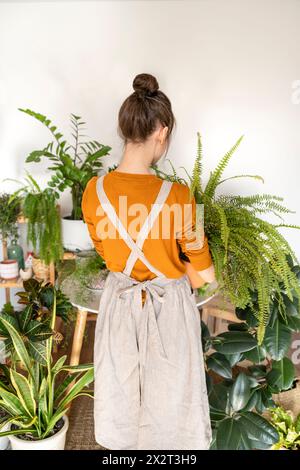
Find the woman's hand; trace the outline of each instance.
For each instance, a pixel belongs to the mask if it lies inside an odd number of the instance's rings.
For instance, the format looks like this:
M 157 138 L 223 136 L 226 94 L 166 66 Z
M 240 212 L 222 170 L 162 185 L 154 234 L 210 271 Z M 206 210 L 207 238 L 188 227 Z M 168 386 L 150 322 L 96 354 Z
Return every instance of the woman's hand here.
M 186 274 L 188 275 L 192 288 L 198 288 L 203 286 L 207 283 L 211 283 L 215 281 L 216 280 L 215 275 L 215 271 L 214 266 L 213 264 L 207 268 L 201 271 L 197 271 L 192 265 L 191 263 L 184 261 L 184 263 L 186 267 Z

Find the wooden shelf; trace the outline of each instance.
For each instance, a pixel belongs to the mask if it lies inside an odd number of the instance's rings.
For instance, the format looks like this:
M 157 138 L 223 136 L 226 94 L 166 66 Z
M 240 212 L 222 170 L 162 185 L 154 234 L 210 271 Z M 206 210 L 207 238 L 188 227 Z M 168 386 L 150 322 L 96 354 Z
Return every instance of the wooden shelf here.
M 23 286 L 23 282 L 21 278 L 19 277 L 18 279 L 12 280 L 1 280 L 0 278 L 0 288 L 22 288 Z

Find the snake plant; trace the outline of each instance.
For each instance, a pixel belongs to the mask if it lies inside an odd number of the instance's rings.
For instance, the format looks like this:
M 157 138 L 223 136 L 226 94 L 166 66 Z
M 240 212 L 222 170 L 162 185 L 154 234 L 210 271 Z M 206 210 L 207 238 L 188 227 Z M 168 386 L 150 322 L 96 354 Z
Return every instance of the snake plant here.
M 26 336 L 22 335 L 8 318 L 0 317 L 0 324 L 8 333 L 14 349 L 16 358 L 12 360 L 10 366 L 1 365 L 2 377 L 0 375 L 0 407 L 7 412 L 8 417 L 0 423 L 0 431 L 5 425 L 10 424 L 10 429 L 5 432 L 0 432 L 0 436 L 13 435 L 18 435 L 27 439 L 39 440 L 44 439 L 54 434 L 57 425 L 67 412 L 72 401 L 83 394 L 92 398 L 92 392 L 86 388 L 93 380 L 93 364 L 73 366 L 66 365 L 66 356 L 60 357 L 57 361 L 53 361 L 52 352 L 53 336 L 48 337 L 45 341 L 45 355 L 43 363 L 38 362 L 28 351 L 26 345 Z M 56 293 L 54 289 L 53 305 L 51 314 L 50 329 L 54 330 L 57 310 L 56 305 Z

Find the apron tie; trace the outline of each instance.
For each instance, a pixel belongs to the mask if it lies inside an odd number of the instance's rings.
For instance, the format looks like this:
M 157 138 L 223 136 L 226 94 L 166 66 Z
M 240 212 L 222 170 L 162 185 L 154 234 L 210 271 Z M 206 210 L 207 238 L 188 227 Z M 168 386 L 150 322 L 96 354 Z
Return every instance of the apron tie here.
M 118 289 L 116 293 L 118 297 L 122 297 L 127 294 L 133 294 L 133 301 L 132 308 L 141 314 L 138 340 L 138 344 L 140 364 L 140 377 L 141 389 L 143 389 L 144 379 L 144 372 L 146 363 L 148 338 L 152 338 L 155 343 L 160 356 L 165 359 L 167 356 L 163 346 L 158 327 L 156 315 L 153 303 L 153 299 L 155 299 L 162 304 L 164 301 L 164 296 L 165 292 L 164 288 L 148 280 L 142 282 L 133 280 L 132 285 Z M 142 295 L 142 291 L 146 291 L 146 298 L 143 306 Z

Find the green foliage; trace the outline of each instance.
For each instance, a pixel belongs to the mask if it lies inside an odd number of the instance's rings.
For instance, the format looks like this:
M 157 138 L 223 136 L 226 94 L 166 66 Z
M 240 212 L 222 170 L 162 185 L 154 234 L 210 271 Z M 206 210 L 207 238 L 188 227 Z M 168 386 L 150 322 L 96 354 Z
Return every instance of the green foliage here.
M 0 236 L 2 239 L 6 239 L 10 238 L 15 239 L 18 237 L 18 232 L 17 219 L 20 214 L 21 208 L 21 198 L 17 197 L 11 200 L 11 194 L 4 193 L 0 195 Z
M 61 230 L 61 224 L 60 215 L 57 206 L 57 199 L 58 195 L 51 188 L 41 189 L 33 177 L 27 174 L 25 181 L 21 188 L 16 191 L 11 197 L 11 202 L 22 196 L 23 200 L 22 205 L 22 209 L 24 216 L 28 219 L 27 232 L 27 241 L 32 243 L 34 250 L 41 260 L 48 264 L 52 261 L 55 262 L 62 258 L 63 252 Z
M 0 326 L 4 328 L 12 343 L 16 360 L 12 360 L 10 367 L 4 365 L 0 366 L 5 379 L 0 381 L 0 407 L 7 412 L 8 418 L 0 423 L 0 430 L 7 424 L 13 424 L 15 428 L 5 432 L 0 432 L 0 437 L 12 434 L 28 437 L 32 439 L 43 439 L 49 437 L 55 433 L 56 425 L 67 412 L 72 401 L 81 395 L 92 397 L 92 392 L 86 388 L 93 380 L 93 364 L 70 366 L 65 364 L 67 356 L 63 356 L 54 362 L 52 356 L 52 346 L 53 340 L 52 335 L 45 340 L 45 355 L 43 363 L 38 362 L 27 349 L 26 343 L 27 339 L 19 332 L 15 325 L 6 318 L 0 317 Z M 53 306 L 50 319 L 50 327 L 53 331 L 56 318 L 56 291 L 54 290 Z M 17 366 L 21 362 L 23 369 L 22 375 L 18 372 Z
M 279 435 L 279 440 L 272 447 L 273 450 L 285 449 L 296 450 L 300 450 L 300 413 L 295 419 L 291 411 L 283 409 L 279 406 L 270 410 L 271 416 L 271 422 L 277 431 Z
M 236 308 L 236 314 L 242 323 L 230 323 L 228 327 L 229 331 L 212 337 L 207 327 L 202 321 L 202 345 L 205 358 L 207 374 L 213 372 L 224 382 L 213 384 L 208 381 L 209 385 L 208 389 L 212 427 L 214 432 L 213 449 L 233 449 L 240 450 L 269 448 L 278 441 L 279 437 L 274 431 L 273 423 L 266 425 L 264 418 L 256 417 L 275 405 L 273 398 L 280 392 L 291 389 L 295 382 L 295 367 L 287 355 L 291 345 L 292 333 L 300 330 L 300 313 L 286 295 L 280 310 L 277 298 L 272 297 L 270 307 L 271 314 L 269 318 L 263 342 L 259 344 L 258 338 L 259 322 L 255 315 L 255 307 Z M 253 291 L 251 295 L 253 306 L 258 300 L 258 291 Z M 293 271 L 300 277 L 300 266 L 292 266 Z M 245 360 L 250 361 L 250 365 L 240 364 Z M 244 372 L 236 374 L 242 366 Z
M 210 406 L 211 420 L 213 428 L 213 440 L 211 444 L 211 449 L 222 450 L 238 450 L 267 449 L 278 440 L 279 435 L 277 431 L 266 419 L 254 412 L 250 411 L 252 398 L 255 392 L 256 384 L 247 377 L 244 373 L 240 373 L 234 381 L 227 381 L 216 384 L 210 394 Z
M 31 307 L 33 318 L 44 322 L 45 317 L 49 316 L 54 306 L 54 299 L 55 297 L 56 309 L 56 315 L 66 322 L 71 313 L 72 313 L 73 307 L 71 303 L 64 293 L 58 287 L 54 287 L 51 283 L 45 283 L 32 278 L 24 282 L 23 285 L 24 290 L 15 294 L 19 297 L 18 303 L 27 307 Z
M 52 135 L 52 140 L 44 149 L 32 151 L 27 157 L 26 162 L 40 162 L 41 158 L 45 157 L 52 162 L 48 169 L 52 170 L 54 174 L 50 180 L 49 185 L 57 195 L 62 192 L 67 188 L 71 188 L 73 208 L 71 218 L 77 220 L 82 219 L 81 201 L 83 192 L 87 183 L 92 177 L 97 175 L 102 166 L 101 160 L 103 156 L 108 155 L 111 148 L 100 143 L 94 140 L 86 141 L 83 134 L 85 122 L 79 116 L 72 114 L 70 116 L 73 144 L 69 144 L 61 132 L 58 131 L 56 126 L 45 116 L 28 109 L 20 109 L 23 113 L 33 117 L 41 123 L 49 130 Z
M 300 298 L 300 288 L 296 273 L 292 270 L 288 260 L 297 262 L 297 258 L 289 244 L 278 230 L 282 227 L 300 228 L 282 223 L 282 216 L 291 212 L 282 203 L 283 199 L 279 196 L 266 194 L 256 194 L 248 196 L 230 195 L 217 195 L 216 191 L 219 185 L 231 178 L 222 179 L 223 173 L 235 151 L 241 143 L 242 137 L 238 140 L 220 161 L 215 170 L 211 172 L 208 181 L 204 189 L 202 183 L 202 147 L 200 134 L 198 132 L 198 151 L 192 175 L 188 180 L 179 177 L 174 169 L 168 174 L 156 169 L 157 175 L 163 178 L 189 185 L 191 192 L 195 197 L 196 202 L 204 204 L 204 231 L 207 236 L 216 272 L 216 277 L 223 295 L 227 298 L 238 308 L 244 308 L 248 305 L 252 306 L 253 311 L 259 323 L 258 338 L 261 345 L 270 314 L 270 299 L 276 295 L 279 305 L 283 304 L 283 297 L 287 296 L 293 303 L 295 298 Z M 280 224 L 270 223 L 261 217 L 274 215 L 280 219 Z M 261 177 L 254 175 L 240 175 L 232 178 L 245 177 L 250 177 L 264 181 Z M 252 291 L 257 291 L 258 295 L 257 302 L 253 303 L 251 296 Z M 299 299 L 297 308 L 299 311 Z
M 14 347 L 9 332 L 1 320 L 3 319 L 13 325 L 16 330 L 23 338 L 29 354 L 38 362 L 45 365 L 46 347 L 46 340 L 56 332 L 51 329 L 50 324 L 55 301 L 56 315 L 63 319 L 64 322 L 67 322 L 73 310 L 73 306 L 59 288 L 55 287 L 50 283 L 45 283 L 32 279 L 24 281 L 24 291 L 20 291 L 15 295 L 19 297 L 18 303 L 26 308 L 20 311 L 16 311 L 10 303 L 5 304 L 0 314 L 0 337 L 5 340 L 0 348 L 0 353 L 4 353 L 7 355 L 14 353 Z

